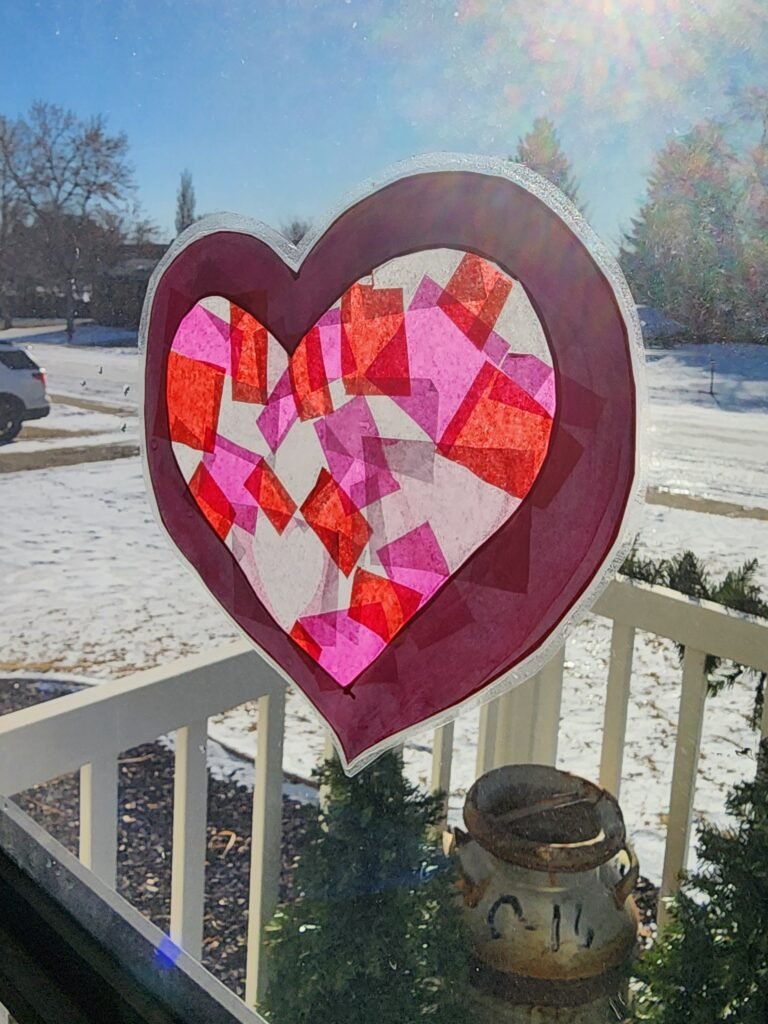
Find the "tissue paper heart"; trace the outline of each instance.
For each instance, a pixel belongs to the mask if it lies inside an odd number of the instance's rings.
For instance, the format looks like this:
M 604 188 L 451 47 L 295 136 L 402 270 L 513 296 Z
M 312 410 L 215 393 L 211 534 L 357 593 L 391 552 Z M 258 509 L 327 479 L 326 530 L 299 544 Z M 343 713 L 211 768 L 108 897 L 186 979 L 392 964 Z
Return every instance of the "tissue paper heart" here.
M 308 332 L 290 357 L 252 314 L 220 296 L 203 299 L 182 320 L 171 344 L 166 387 L 170 434 L 176 461 L 201 512 L 232 554 L 256 596 L 283 630 L 342 686 L 350 686 L 465 561 L 509 519 L 534 482 L 547 451 L 555 403 L 553 373 L 542 331 L 524 295 L 511 279 L 480 257 L 441 250 L 401 258 L 348 289 Z
M 348 208 L 301 258 L 287 245 L 280 256 L 257 229 L 234 222 L 205 224 L 161 266 L 145 315 L 145 453 L 158 513 L 170 537 L 230 616 L 321 712 L 337 740 L 346 767 L 356 768 L 388 742 L 476 696 L 507 671 L 535 666 L 536 652 L 555 636 L 615 550 L 635 478 L 635 379 L 631 341 L 614 288 L 571 229 L 543 201 L 507 177 L 446 171 L 405 177 Z

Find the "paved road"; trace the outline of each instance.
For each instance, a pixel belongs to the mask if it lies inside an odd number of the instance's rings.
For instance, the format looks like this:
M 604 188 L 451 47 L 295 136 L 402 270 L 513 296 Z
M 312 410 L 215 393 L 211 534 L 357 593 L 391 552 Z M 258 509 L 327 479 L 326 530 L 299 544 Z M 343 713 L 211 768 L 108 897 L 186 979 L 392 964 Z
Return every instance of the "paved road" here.
M 49 393 L 48 397 L 53 401 L 91 411 L 96 411 L 121 417 L 137 416 L 137 407 L 135 403 L 132 405 L 111 403 L 96 399 L 64 394 Z
M 139 455 L 139 448 L 137 442 L 125 441 L 78 446 L 41 449 L 33 452 L 25 451 L 20 452 L 4 451 L 0 457 L 0 474 L 12 473 L 29 470 L 46 469 L 109 460 Z
M 760 507 L 752 507 L 688 494 L 671 492 L 661 488 L 649 488 L 646 492 L 646 501 L 650 504 L 663 505 L 667 507 L 702 512 L 734 518 L 743 518 L 764 521 L 768 521 L 768 509 Z

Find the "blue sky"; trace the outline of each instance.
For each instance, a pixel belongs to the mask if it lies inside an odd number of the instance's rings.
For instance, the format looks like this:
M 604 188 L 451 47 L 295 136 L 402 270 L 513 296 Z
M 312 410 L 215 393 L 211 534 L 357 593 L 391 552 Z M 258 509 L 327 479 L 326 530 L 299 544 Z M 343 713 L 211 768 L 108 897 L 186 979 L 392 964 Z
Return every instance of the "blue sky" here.
M 422 152 L 444 150 L 508 155 L 536 115 L 552 115 L 581 184 L 592 223 L 613 244 L 639 203 L 654 151 L 672 133 L 682 134 L 700 117 L 727 115 L 733 92 L 744 83 L 768 84 L 768 5 L 762 0 L 378 0 L 4 0 L 0 9 L 0 114 L 21 115 L 35 98 L 52 101 L 82 114 L 105 113 L 111 130 L 127 132 L 140 202 L 167 238 L 172 235 L 178 174 L 186 166 L 193 174 L 199 213 L 232 209 L 278 225 L 293 215 L 319 218 L 357 184 L 398 160 Z

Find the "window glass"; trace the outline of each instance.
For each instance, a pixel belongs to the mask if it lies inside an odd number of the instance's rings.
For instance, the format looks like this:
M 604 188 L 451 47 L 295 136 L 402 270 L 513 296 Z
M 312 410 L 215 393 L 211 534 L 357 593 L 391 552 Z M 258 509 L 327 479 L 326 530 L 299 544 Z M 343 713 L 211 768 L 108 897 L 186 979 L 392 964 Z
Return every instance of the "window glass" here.
M 503 974 L 507 937 L 520 933 L 537 955 L 587 962 L 601 975 L 611 921 L 626 931 L 627 913 L 595 919 L 574 895 L 551 894 L 544 926 L 512 883 L 484 885 L 484 855 L 465 835 L 464 805 L 473 783 L 491 768 L 542 762 L 618 794 L 627 842 L 610 855 L 614 904 L 635 885 L 641 946 L 653 943 L 682 867 L 722 879 L 685 911 L 694 917 L 717 889 L 712 915 L 685 923 L 692 980 L 676 977 L 673 951 L 645 992 L 687 992 L 687 985 L 712 1012 L 701 1020 L 762 1019 L 768 1002 L 768 965 L 756 916 L 768 870 L 751 808 L 761 806 L 736 786 L 752 783 L 768 716 L 768 0 L 0 0 L 0 716 L 84 692 L 98 709 L 70 729 L 16 718 L 23 808 L 119 891 L 166 935 L 159 970 L 184 948 L 275 1024 L 407 1024 L 412 1020 L 461 1020 L 478 999 L 480 1016 L 502 1020 L 493 999 L 514 1003 L 521 990 Z M 182 312 L 206 344 L 165 329 L 172 354 L 169 392 L 157 385 L 174 421 L 150 424 L 169 443 L 157 456 L 157 475 L 180 474 L 190 484 L 174 512 L 182 536 L 209 528 L 212 550 L 234 555 L 222 564 L 211 559 L 214 586 L 229 589 L 226 613 L 175 555 L 167 517 L 157 516 L 140 455 L 147 421 L 139 346 L 141 313 L 153 275 L 175 241 L 210 215 L 229 213 L 272 226 L 288 247 L 318 236 L 356 190 L 419 154 L 467 154 L 515 163 L 556 185 L 586 237 L 592 230 L 626 278 L 646 378 L 637 541 L 593 612 L 532 681 L 482 708 L 425 729 L 350 781 L 333 756 L 328 731 L 304 698 L 260 661 L 237 625 L 252 609 L 236 585 L 242 575 L 273 609 L 258 620 L 318 682 L 319 700 L 357 709 L 354 683 L 364 669 L 388 671 L 426 607 L 513 515 L 525 527 L 528 510 L 553 508 L 545 471 L 588 466 L 605 493 L 628 446 L 613 432 L 606 442 L 604 471 L 584 435 L 607 422 L 606 405 L 583 397 L 589 384 L 617 395 L 616 376 L 593 372 L 590 361 L 608 318 L 573 285 L 574 248 L 546 249 L 534 230 L 518 247 L 551 284 L 544 303 L 484 251 L 460 252 L 451 238 L 427 256 L 409 249 L 410 285 L 396 295 L 402 264 L 378 264 L 350 278 L 314 320 L 292 364 L 256 312 L 268 306 L 258 281 L 221 282 Z M 539 609 L 568 604 L 555 582 L 570 558 L 583 571 L 587 544 L 611 548 L 614 528 L 572 487 L 573 511 L 526 553 L 488 601 L 497 609 L 529 587 L 538 597 L 537 628 L 553 636 Z M 373 438 L 380 384 L 411 389 L 407 331 L 452 309 L 456 353 L 468 338 L 472 359 L 448 354 L 420 363 L 415 394 L 399 394 L 383 420 L 387 432 Z M 501 665 L 491 643 L 529 624 L 509 615 L 499 628 L 462 597 L 435 645 L 434 665 L 461 633 L 453 624 L 474 615 L 472 641 L 451 660 L 455 676 L 468 664 Z M 391 579 L 368 555 L 365 502 L 376 487 L 392 510 L 380 523 L 414 542 L 387 552 Z M 353 387 L 362 440 L 353 452 L 325 421 L 336 396 Z M 544 307 L 574 359 L 578 415 L 565 425 L 557 356 Z M 479 478 L 486 448 L 494 448 L 514 494 Z M 389 696 L 397 710 L 425 704 L 417 683 Z M 535 423 L 519 448 L 495 443 L 501 431 Z M 342 320 L 351 309 L 360 324 L 357 364 Z M 437 483 L 468 480 L 459 500 L 444 502 Z M 699 951 L 738 949 L 731 968 Z M 723 830 L 697 848 L 697 822 Z M 675 1024 L 683 1009 L 659 1004 L 657 1018 Z M 488 985 L 479 996 L 472 981 L 479 956 Z M 349 494 L 320 470 L 349 475 Z M 126 749 L 106 749 L 103 737 L 124 736 Z M 550 432 L 568 442 L 554 460 Z

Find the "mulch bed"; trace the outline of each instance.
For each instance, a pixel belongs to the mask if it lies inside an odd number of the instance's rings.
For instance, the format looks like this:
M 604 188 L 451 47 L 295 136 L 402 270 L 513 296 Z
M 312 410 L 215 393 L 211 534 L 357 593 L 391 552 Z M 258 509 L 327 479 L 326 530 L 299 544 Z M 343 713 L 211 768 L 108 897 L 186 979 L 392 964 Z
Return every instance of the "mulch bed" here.
M 639 936 L 641 948 L 645 949 L 649 948 L 656 936 L 656 918 L 658 906 L 659 888 L 643 876 L 639 877 L 632 895 L 638 909 L 640 920 Z
M 121 895 L 165 932 L 169 928 L 174 755 L 159 743 L 150 743 L 122 753 L 119 758 L 117 889 Z M 252 793 L 239 783 L 209 776 L 203 954 L 202 963 L 221 981 L 240 995 L 244 994 L 249 868 L 251 837 Z M 79 776 L 73 773 L 26 790 L 13 799 L 67 849 L 77 856 L 79 821 Z M 306 805 L 283 796 L 280 900 L 290 900 L 293 894 L 293 868 L 306 818 Z M 71 688 L 46 682 L 19 680 L 0 682 L 0 716 L 60 696 Z M 641 877 L 634 894 L 641 918 L 641 942 L 646 946 L 653 935 L 658 889 Z

